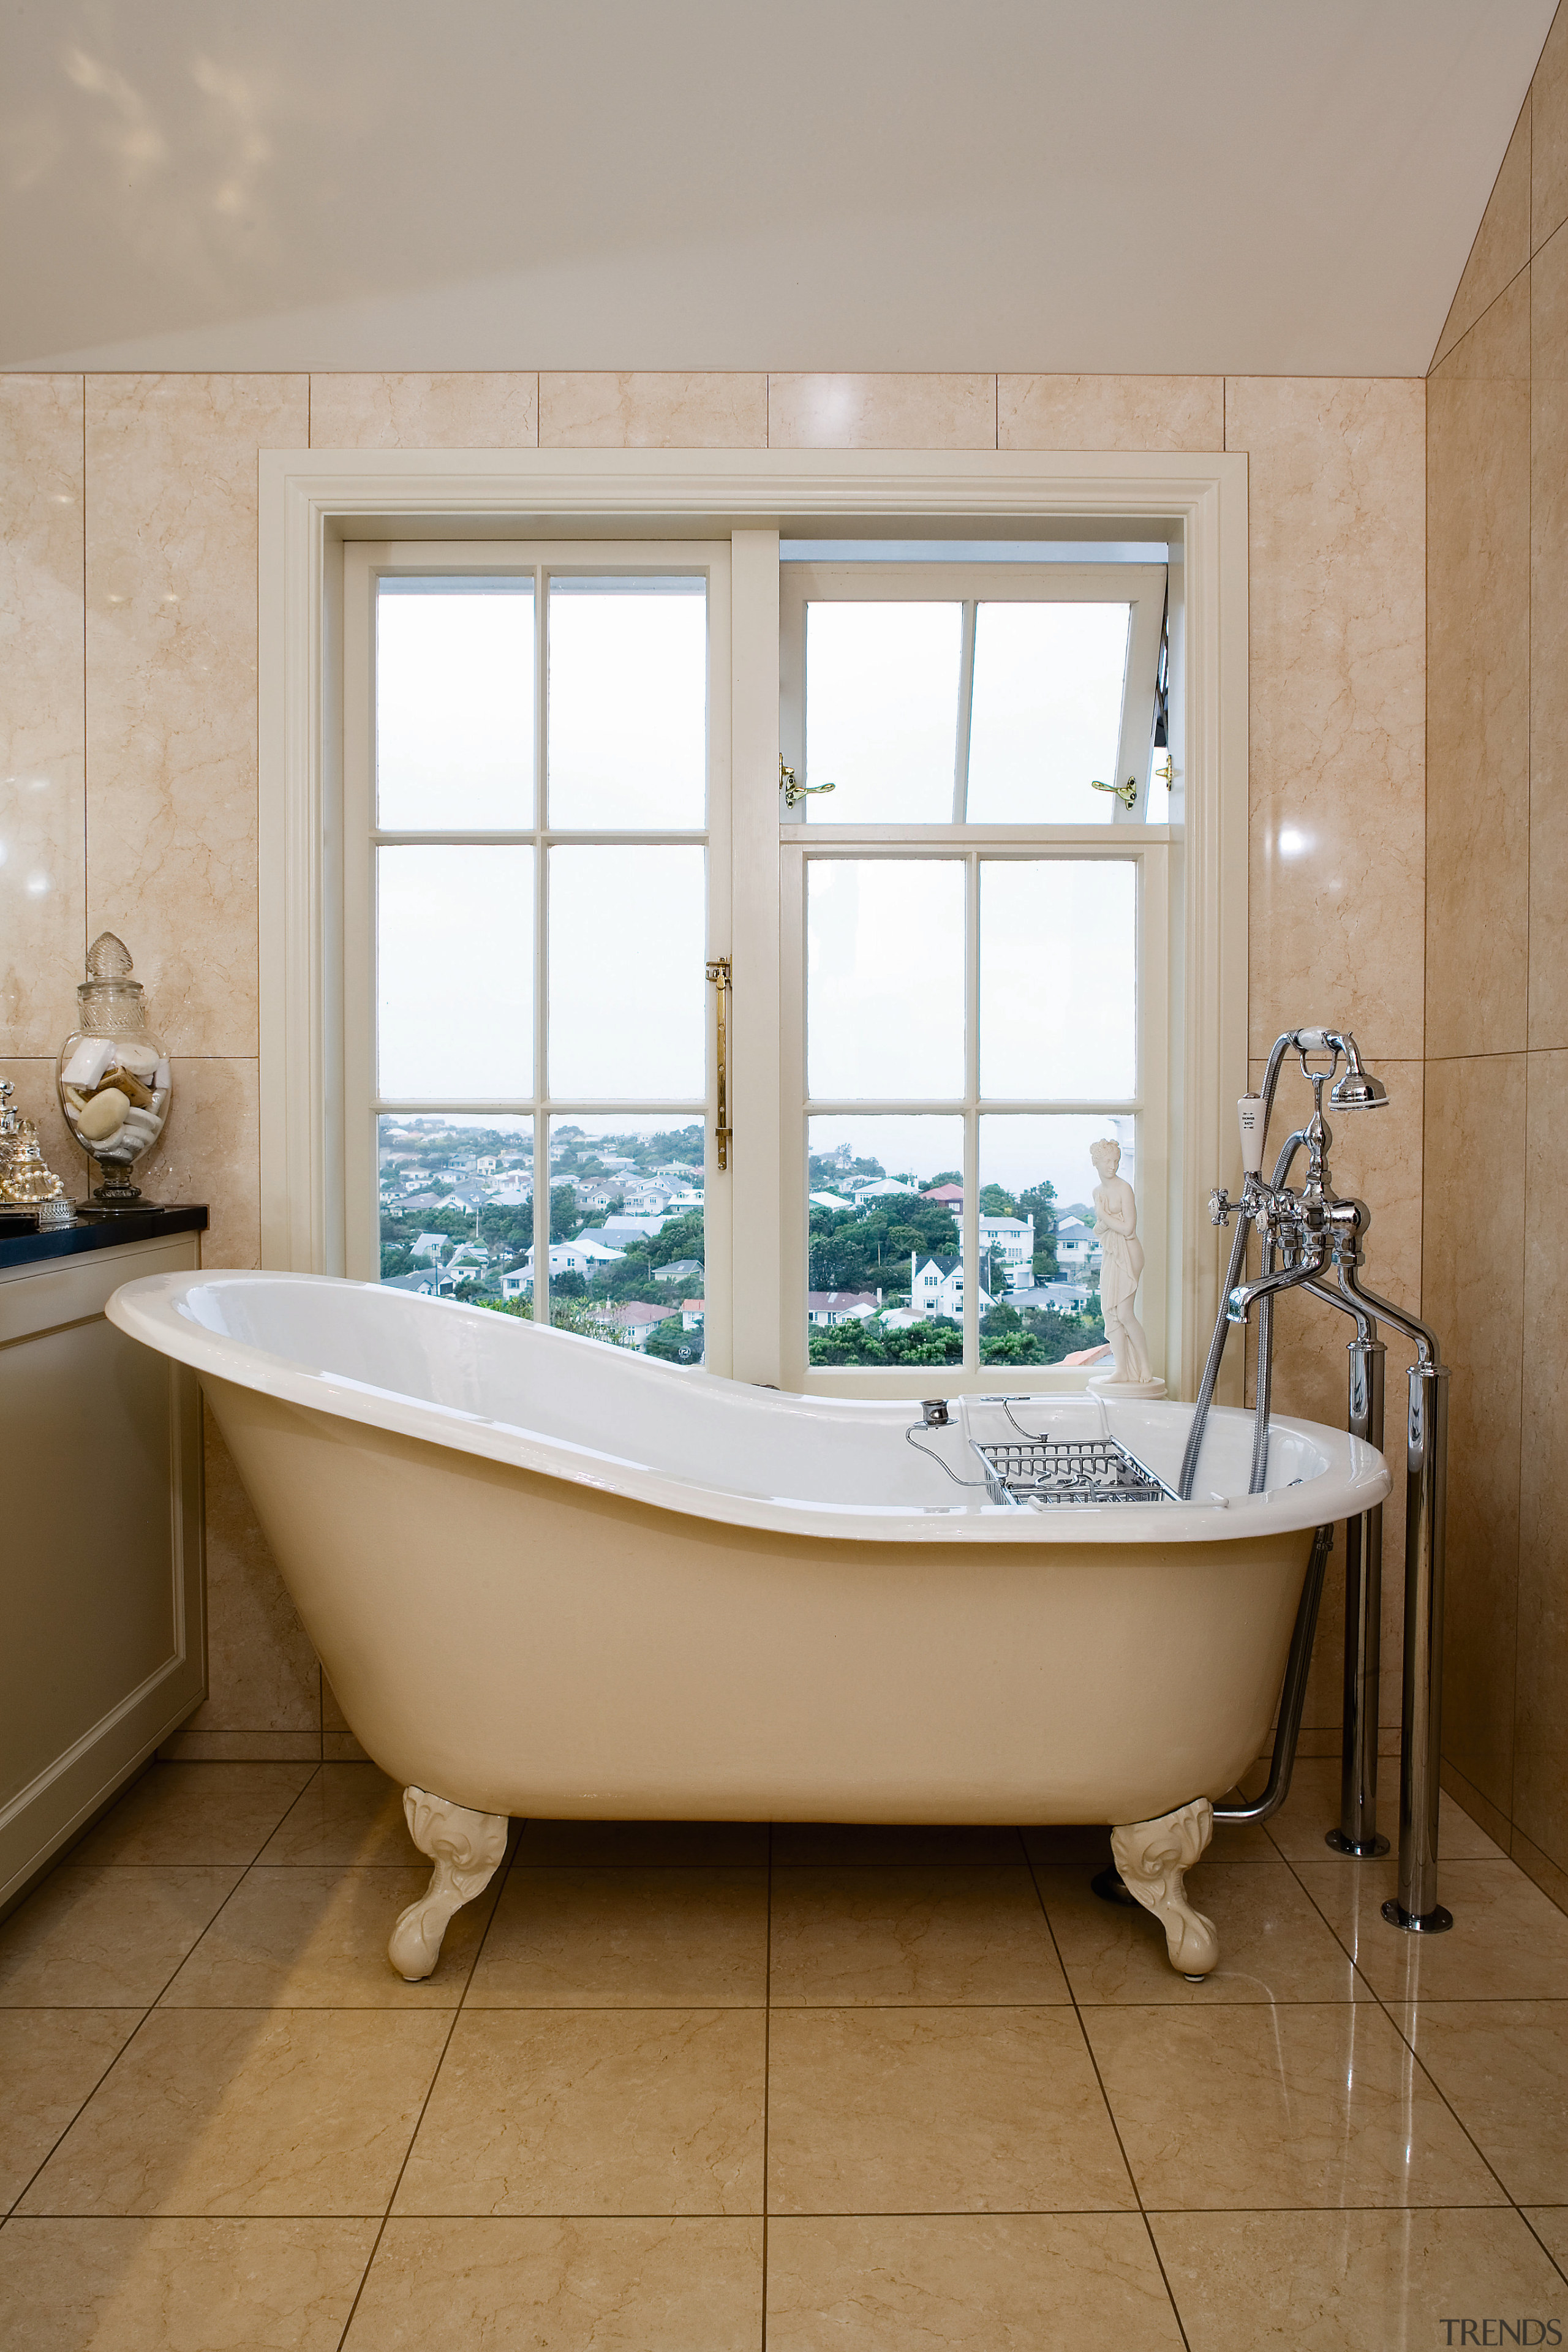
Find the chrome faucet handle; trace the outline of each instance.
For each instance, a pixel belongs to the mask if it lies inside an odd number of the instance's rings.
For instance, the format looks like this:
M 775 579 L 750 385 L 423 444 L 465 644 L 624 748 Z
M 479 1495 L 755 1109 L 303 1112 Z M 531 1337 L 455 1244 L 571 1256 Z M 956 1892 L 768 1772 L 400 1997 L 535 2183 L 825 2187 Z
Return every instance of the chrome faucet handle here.
M 1231 1201 L 1226 1188 L 1217 1187 L 1211 1190 L 1209 1197 L 1209 1212 L 1212 1224 L 1217 1227 L 1227 1226 L 1231 1216 L 1241 1205 Z

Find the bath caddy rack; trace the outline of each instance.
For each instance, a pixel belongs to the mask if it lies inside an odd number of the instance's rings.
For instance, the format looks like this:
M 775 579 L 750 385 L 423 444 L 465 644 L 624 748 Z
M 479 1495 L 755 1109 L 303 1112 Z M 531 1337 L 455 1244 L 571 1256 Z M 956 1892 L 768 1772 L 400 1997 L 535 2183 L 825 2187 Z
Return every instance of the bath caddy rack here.
M 1108 1437 L 1081 1441 L 1053 1440 L 1045 1434 L 996 1444 L 970 1441 L 983 1465 L 990 1499 L 994 1503 L 1028 1503 L 1046 1507 L 1175 1500 L 1173 1490 L 1121 1444 Z

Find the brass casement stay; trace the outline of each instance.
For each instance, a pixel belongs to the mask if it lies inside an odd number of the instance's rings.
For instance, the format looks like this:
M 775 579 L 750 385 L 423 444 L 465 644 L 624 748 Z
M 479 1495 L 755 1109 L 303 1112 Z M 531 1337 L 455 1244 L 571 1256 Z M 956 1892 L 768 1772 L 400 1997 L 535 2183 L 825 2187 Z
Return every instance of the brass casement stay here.
M 781 754 L 779 761 L 780 782 L 786 807 L 794 807 L 798 801 L 813 794 L 831 793 L 836 790 L 836 785 L 832 781 L 816 786 L 806 786 L 797 782 L 795 770 L 787 766 Z
M 1163 764 L 1154 768 L 1153 772 L 1154 777 L 1165 784 L 1167 791 L 1173 789 L 1173 757 L 1168 752 Z
M 1125 783 L 1119 785 L 1106 782 L 1100 780 L 1091 780 L 1090 788 L 1101 792 L 1110 793 L 1117 798 L 1124 808 L 1130 811 L 1134 804 L 1137 795 L 1136 779 L 1129 778 Z
M 727 1091 L 727 1007 L 731 986 L 731 960 L 726 956 L 708 961 L 705 976 L 717 989 L 716 1036 L 717 1089 L 717 1122 L 715 1131 L 718 1169 L 727 1171 L 732 1129 L 728 1123 Z

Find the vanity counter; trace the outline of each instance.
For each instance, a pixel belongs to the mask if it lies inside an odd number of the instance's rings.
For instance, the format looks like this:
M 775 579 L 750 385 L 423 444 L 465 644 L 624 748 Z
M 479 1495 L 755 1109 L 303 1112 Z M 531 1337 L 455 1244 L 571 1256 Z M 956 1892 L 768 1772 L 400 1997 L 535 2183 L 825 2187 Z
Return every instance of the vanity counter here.
M 174 1234 L 205 1232 L 209 1221 L 205 1205 L 163 1206 L 150 1203 L 144 1211 L 86 1219 L 63 1230 L 7 1232 L 0 1226 L 0 1269 L 28 1266 L 94 1251 L 165 1238 Z

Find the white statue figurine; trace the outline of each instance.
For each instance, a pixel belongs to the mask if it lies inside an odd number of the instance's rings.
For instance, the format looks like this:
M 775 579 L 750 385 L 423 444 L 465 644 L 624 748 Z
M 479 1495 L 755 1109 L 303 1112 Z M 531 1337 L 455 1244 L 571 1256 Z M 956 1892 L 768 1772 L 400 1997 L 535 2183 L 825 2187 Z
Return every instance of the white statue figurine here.
M 1115 1373 L 1090 1383 L 1097 1391 L 1142 1396 L 1161 1395 L 1165 1386 L 1152 1375 L 1146 1337 L 1133 1307 L 1144 1264 L 1144 1252 L 1137 1235 L 1136 1202 L 1132 1186 L 1118 1174 L 1121 1148 L 1113 1139 L 1104 1139 L 1091 1145 L 1089 1155 L 1100 1180 L 1092 1193 L 1101 1252 L 1100 1302 L 1106 1338 L 1114 1357 Z

